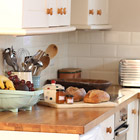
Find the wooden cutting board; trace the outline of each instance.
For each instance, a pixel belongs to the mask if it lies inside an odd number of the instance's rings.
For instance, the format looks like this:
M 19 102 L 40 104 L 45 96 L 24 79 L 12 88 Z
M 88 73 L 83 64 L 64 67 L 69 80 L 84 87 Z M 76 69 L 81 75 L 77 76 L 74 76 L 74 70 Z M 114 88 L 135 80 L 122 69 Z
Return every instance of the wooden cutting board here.
M 38 102 L 39 105 L 43 105 L 52 107 L 57 108 L 75 108 L 90 107 L 114 107 L 118 105 L 117 103 L 111 102 L 110 101 L 108 102 L 96 103 L 98 104 L 84 103 L 83 101 L 79 102 L 75 102 L 72 104 L 65 104 L 67 103 L 63 104 L 50 103 L 43 101 L 45 100 L 42 100 Z

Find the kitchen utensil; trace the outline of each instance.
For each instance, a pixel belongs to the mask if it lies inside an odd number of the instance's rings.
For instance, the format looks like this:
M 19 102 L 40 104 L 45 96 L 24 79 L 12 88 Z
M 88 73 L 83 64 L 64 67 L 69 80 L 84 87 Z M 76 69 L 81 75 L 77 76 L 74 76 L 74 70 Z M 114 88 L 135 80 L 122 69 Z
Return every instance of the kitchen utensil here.
M 48 68 L 48 66 L 50 62 L 50 57 L 44 53 L 44 54 L 40 59 L 40 60 L 43 64 L 43 67 L 40 67 L 37 71 L 36 75 L 40 75 L 41 71 L 43 71 L 47 66 Z
M 43 67 L 43 63 L 40 61 L 38 61 L 35 65 L 34 63 L 35 69 L 33 73 L 34 76 L 36 76 L 36 74 L 39 68 L 42 67 Z
M 22 66 L 23 61 L 24 62 L 26 56 L 30 56 L 30 54 L 28 50 L 24 48 L 21 48 L 17 50 L 17 63 L 19 67 L 20 71 L 23 71 Z
M 40 64 L 40 67 L 39 64 L 37 64 L 40 59 L 43 55 L 44 52 L 41 50 L 39 50 L 32 58 L 32 62 L 34 65 L 32 69 L 32 72 L 34 76 L 38 68 L 43 66 L 43 64 L 41 64 L 43 62 L 40 62 L 41 66 Z
M 19 71 L 19 68 L 17 63 L 16 54 L 13 48 L 13 47 L 9 48 L 8 48 L 4 50 L 3 55 L 4 60 L 6 60 L 6 63 L 10 66 L 12 66 L 14 71 Z
M 50 58 L 51 59 L 55 57 L 58 51 L 58 49 L 56 45 L 54 44 L 50 44 L 52 45 L 49 45 L 45 52 L 47 53 L 45 54 L 48 54 Z
M 33 57 L 34 59 L 38 59 L 39 60 L 42 56 L 44 52 L 41 50 L 39 50 Z

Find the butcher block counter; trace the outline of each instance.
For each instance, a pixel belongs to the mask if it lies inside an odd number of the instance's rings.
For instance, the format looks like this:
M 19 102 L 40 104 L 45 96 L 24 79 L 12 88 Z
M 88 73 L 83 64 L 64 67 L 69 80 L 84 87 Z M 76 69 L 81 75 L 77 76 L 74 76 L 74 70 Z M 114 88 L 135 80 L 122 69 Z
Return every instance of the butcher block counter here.
M 140 89 L 133 89 L 129 92 L 131 93 L 127 92 L 129 94 L 123 97 L 125 98 L 120 99 L 117 106 L 112 108 L 106 107 L 108 108 L 76 108 L 62 109 L 58 109 L 40 105 L 35 105 L 32 110 L 33 111 L 22 111 L 22 110 L 17 113 L 9 112 L 0 112 L 0 130 L 18 131 L 33 132 L 41 132 L 56 133 L 77 134 L 83 134 L 90 130 L 92 128 L 96 126 L 116 112 L 120 107 L 124 106 L 137 99 L 139 96 Z

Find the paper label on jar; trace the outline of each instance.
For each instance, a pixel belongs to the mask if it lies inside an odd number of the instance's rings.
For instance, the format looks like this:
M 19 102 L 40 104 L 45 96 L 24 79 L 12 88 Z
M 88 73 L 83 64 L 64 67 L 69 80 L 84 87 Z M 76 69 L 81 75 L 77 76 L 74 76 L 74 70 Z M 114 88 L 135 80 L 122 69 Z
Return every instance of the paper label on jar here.
M 67 103 L 73 103 L 73 99 L 67 99 Z
M 65 100 L 65 96 L 59 96 L 59 101 Z

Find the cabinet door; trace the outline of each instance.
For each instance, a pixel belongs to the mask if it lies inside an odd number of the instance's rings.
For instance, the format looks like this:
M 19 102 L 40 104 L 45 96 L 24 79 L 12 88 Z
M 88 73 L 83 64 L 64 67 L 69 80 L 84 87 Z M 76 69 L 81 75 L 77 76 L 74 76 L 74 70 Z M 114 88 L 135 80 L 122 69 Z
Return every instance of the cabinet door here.
M 127 133 L 127 140 L 137 140 L 138 138 L 138 104 L 139 104 L 138 100 L 136 100 L 132 102 L 128 105 L 128 120 L 127 120 L 129 125 L 129 129 Z
M 105 140 L 112 140 L 114 137 L 114 115 L 111 116 L 100 124 L 101 126 L 102 131 L 104 139 Z
M 86 133 L 82 135 L 80 135 L 80 140 L 91 140 L 95 139 L 104 140 L 113 140 L 114 138 L 114 115 L 111 116 L 105 120 L 97 126 L 93 128 Z
M 22 17 L 23 15 L 22 22 L 23 28 L 36 27 L 48 27 L 48 20 L 47 18 L 45 4 L 46 0 L 23 0 L 23 6 Z
M 97 17 L 96 22 L 97 20 L 96 24 L 108 24 L 108 0 L 98 0 L 98 1 L 95 13 L 96 13 Z
M 88 25 L 96 24 L 97 22 L 97 16 L 96 12 L 97 6 L 98 1 L 94 0 L 88 0 L 88 9 L 87 13 L 88 19 Z
M 58 6 L 57 12 L 58 12 L 59 25 L 61 26 L 66 25 L 70 25 L 70 20 L 71 6 L 71 0 L 57 0 Z
M 49 26 L 58 26 L 57 12 L 57 0 L 46 0 L 46 12 L 49 23 Z

